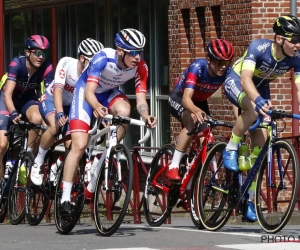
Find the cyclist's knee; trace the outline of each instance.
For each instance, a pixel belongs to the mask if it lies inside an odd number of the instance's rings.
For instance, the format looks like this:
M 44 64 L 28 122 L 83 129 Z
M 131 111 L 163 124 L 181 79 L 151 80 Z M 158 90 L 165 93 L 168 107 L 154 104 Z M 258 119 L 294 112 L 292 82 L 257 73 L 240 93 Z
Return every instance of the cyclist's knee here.
M 42 117 L 39 112 L 34 112 L 29 115 L 31 116 L 27 116 L 28 120 L 31 122 L 39 124 L 42 124 Z

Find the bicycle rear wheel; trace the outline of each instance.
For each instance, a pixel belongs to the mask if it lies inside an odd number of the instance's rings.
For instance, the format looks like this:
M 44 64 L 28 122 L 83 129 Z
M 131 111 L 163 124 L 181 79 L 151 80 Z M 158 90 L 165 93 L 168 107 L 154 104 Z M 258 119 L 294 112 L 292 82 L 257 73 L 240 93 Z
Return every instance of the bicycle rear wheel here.
M 273 153 L 272 171 L 269 172 L 267 160 L 269 155 L 264 156 L 259 174 L 258 174 L 256 190 L 256 206 L 258 221 L 261 227 L 268 233 L 276 233 L 282 229 L 288 222 L 293 213 L 298 192 L 299 182 L 299 164 L 297 154 L 295 149 L 289 142 L 282 140 L 277 140 L 273 146 Z M 268 180 L 271 176 L 273 183 L 269 186 Z M 282 168 L 282 181 L 281 181 L 279 169 Z
M 30 152 L 25 152 L 21 157 L 20 161 L 16 161 L 13 170 L 10 188 L 8 198 L 8 203 L 9 219 L 11 224 L 16 225 L 20 223 L 25 217 L 26 207 L 25 209 L 26 203 L 25 199 L 26 199 L 27 186 L 28 182 L 24 185 L 17 181 L 18 177 L 17 175 L 18 173 L 18 168 L 23 165 L 27 166 L 27 169 L 26 174 L 28 173 L 28 169 L 30 169 L 34 162 L 34 157 L 32 153 Z M 21 163 L 19 167 L 19 162 Z
M 118 144 L 111 149 L 107 171 L 108 179 L 108 183 L 105 182 L 105 166 L 103 162 L 97 180 L 94 199 L 94 218 L 96 227 L 99 233 L 103 236 L 110 236 L 116 232 L 120 226 L 126 214 L 132 193 L 133 177 L 133 167 L 132 158 L 130 152 L 126 146 L 121 144 Z M 107 183 L 107 189 L 105 188 Z
M 0 183 L 0 194 L 2 197 L 0 199 L 0 223 L 4 223 L 3 222 L 6 217 L 7 211 L 7 197 L 4 197 L 4 190 L 6 183 L 4 179 L 5 178 L 1 178 Z
M 198 179 L 199 191 L 199 198 L 198 202 L 199 206 L 199 212 L 200 220 L 202 224 L 207 230 L 214 231 L 218 230 L 224 226 L 230 217 L 233 208 L 231 208 L 230 203 L 229 195 L 221 191 L 226 185 L 226 176 L 227 172 L 223 164 L 222 151 L 226 148 L 226 143 L 220 142 L 215 145 L 212 148 L 209 152 L 202 168 Z M 211 163 L 214 159 L 217 164 L 217 170 L 213 167 Z M 212 186 L 221 188 L 218 190 Z M 211 181 L 213 177 L 213 181 Z
M 61 200 L 63 192 L 63 182 L 64 161 L 58 171 L 57 176 L 58 181 L 56 187 L 55 195 L 54 210 L 55 223 L 58 230 L 61 234 L 67 234 L 72 231 L 79 219 L 84 206 L 85 193 L 84 180 L 84 171 L 86 162 L 86 158 L 85 153 L 79 162 L 77 174 L 74 181 L 71 193 L 71 202 L 75 203 L 74 212 L 72 216 L 60 216 L 59 211 L 59 207 L 61 203 Z
M 169 192 L 173 185 L 169 183 L 166 177 L 165 178 L 165 173 L 172 161 L 175 149 L 173 145 L 164 145 L 156 154 L 153 159 L 151 163 L 146 181 L 145 190 L 143 200 L 143 204 L 145 216 L 146 220 L 150 226 L 158 227 L 164 223 L 170 214 L 174 205 L 176 204 L 177 200 L 173 204 L 169 204 Z M 169 190 L 166 193 L 163 189 Z
M 50 184 L 48 176 L 48 163 L 45 162 L 45 163 L 42 170 L 44 175 L 43 180 L 42 186 L 38 186 L 34 185 L 30 180 L 30 184 L 27 190 L 27 196 L 28 212 L 26 215 L 27 220 L 29 224 L 34 226 L 39 224 L 42 220 L 45 214 L 50 198 L 51 187 Z M 50 162 L 50 166 L 51 168 L 51 164 Z

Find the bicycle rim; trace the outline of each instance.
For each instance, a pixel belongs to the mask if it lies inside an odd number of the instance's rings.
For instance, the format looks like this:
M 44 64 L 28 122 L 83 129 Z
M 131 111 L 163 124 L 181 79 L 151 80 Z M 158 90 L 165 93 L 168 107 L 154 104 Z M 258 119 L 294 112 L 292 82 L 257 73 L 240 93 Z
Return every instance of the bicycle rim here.
M 26 208 L 25 210 L 26 203 L 25 198 L 26 200 L 27 184 L 28 182 L 24 185 L 17 181 L 17 175 L 19 166 L 18 165 L 19 161 L 16 161 L 13 171 L 13 172 L 10 189 L 9 191 L 8 202 L 9 219 L 11 224 L 15 225 L 20 223 L 25 217 L 25 216 Z M 34 157 L 32 153 L 30 152 L 25 152 L 21 157 L 21 166 L 25 164 L 27 167 L 27 171 L 26 175 L 28 173 L 28 169 L 32 166 L 34 161 Z
M 207 229 L 211 231 L 215 231 L 218 230 L 224 226 L 228 220 L 231 214 L 232 210 L 229 205 L 229 196 L 225 193 L 214 188 L 212 188 L 212 184 L 218 187 L 224 188 L 226 184 L 226 170 L 223 164 L 222 152 L 225 148 L 227 144 L 220 142 L 214 146 L 209 152 L 201 170 L 197 185 L 199 185 L 199 193 L 198 206 L 201 224 Z M 211 181 L 216 171 L 213 167 L 212 164 L 213 157 L 215 157 L 218 169 L 214 179 L 213 184 Z
M 2 199 L 0 206 L 0 223 L 3 223 L 6 217 L 7 211 L 7 199 Z
M 105 189 L 105 172 L 104 163 L 102 166 L 97 179 L 94 201 L 94 208 L 95 224 L 99 233 L 104 236 L 110 236 L 116 232 L 125 218 L 126 220 L 126 215 L 132 217 L 133 213 L 132 209 L 128 208 L 129 202 L 132 195 L 133 175 L 133 165 L 130 152 L 126 146 L 121 144 L 119 144 L 112 148 L 109 159 L 108 170 L 108 178 L 107 189 Z M 121 177 L 119 179 L 118 169 L 120 168 Z M 120 159 L 119 163 L 120 163 L 118 168 L 118 159 Z M 133 203 L 131 201 L 131 207 L 133 207 Z
M 299 179 L 299 164 L 297 154 L 293 146 L 289 142 L 282 140 L 278 140 L 273 147 L 273 158 L 272 171 L 270 174 L 267 165 L 267 153 L 264 157 L 257 181 L 256 192 L 256 202 L 256 206 L 258 221 L 261 227 L 268 233 L 275 233 L 281 230 L 288 222 L 293 213 L 298 193 Z M 283 177 L 283 184 L 280 180 L 279 170 L 280 162 L 281 162 Z M 268 179 L 270 175 L 273 181 L 272 186 L 268 185 Z M 280 156 L 281 161 L 278 160 Z
M 157 186 L 168 188 L 166 189 L 172 188 L 172 184 L 168 182 L 167 178 L 165 177 L 165 173 L 172 161 L 175 149 L 172 145 L 165 145 L 157 152 L 152 161 L 148 173 L 143 200 L 143 204 L 145 216 L 147 223 L 151 226 L 157 227 L 161 225 L 165 222 L 169 215 L 175 203 L 171 206 L 169 206 L 169 192 L 164 191 Z

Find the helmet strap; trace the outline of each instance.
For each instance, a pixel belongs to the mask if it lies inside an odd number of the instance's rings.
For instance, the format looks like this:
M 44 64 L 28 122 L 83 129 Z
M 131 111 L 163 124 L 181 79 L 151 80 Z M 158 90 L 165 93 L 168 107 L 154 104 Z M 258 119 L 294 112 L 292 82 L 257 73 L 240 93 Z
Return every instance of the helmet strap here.
M 214 73 L 214 71 L 212 70 L 212 67 L 211 67 L 211 62 L 208 64 L 208 69 L 210 72 L 207 73 L 211 73 L 211 74 L 209 74 L 212 77 L 216 76 L 217 74 Z M 213 74 L 211 75 L 211 74 Z
M 39 68 L 35 66 L 34 65 L 31 61 L 30 58 L 31 51 L 28 56 L 25 52 L 26 56 L 26 58 L 31 66 L 36 70 Z
M 283 48 L 283 45 L 285 41 L 285 39 L 283 39 L 283 41 L 280 45 L 280 46 L 282 50 L 283 55 L 287 56 L 285 57 L 290 57 L 290 56 L 286 54 Z
M 126 68 L 130 68 L 126 65 L 125 60 L 125 56 L 127 52 L 125 50 L 124 53 L 121 59 L 122 59 L 122 63 L 124 64 Z

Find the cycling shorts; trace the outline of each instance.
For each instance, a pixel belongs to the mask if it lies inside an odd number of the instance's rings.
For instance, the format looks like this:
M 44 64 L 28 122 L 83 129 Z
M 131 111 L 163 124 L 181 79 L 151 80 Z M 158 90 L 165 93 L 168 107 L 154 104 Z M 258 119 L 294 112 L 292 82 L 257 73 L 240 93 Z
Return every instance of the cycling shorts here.
M 227 77 L 225 81 L 224 86 L 225 93 L 230 102 L 234 104 L 236 106 L 242 109 L 241 105 L 240 104 L 241 100 L 238 100 L 245 94 L 242 89 L 242 87 L 240 81 L 240 77 L 235 71 L 231 71 Z M 270 100 L 270 88 L 268 83 L 260 86 L 257 89 L 259 93 L 264 99 L 269 100 Z
M 71 133 L 77 132 L 81 132 L 86 133 L 89 131 L 92 118 L 93 114 L 93 110 L 91 106 L 87 103 L 84 97 L 84 92 L 87 84 L 83 83 L 77 82 L 73 93 L 74 93 L 72 102 L 69 115 L 70 125 L 70 129 Z M 129 101 L 125 94 L 117 88 L 101 93 L 94 93 L 99 103 L 109 109 L 113 104 L 116 101 L 121 99 L 127 101 L 129 104 Z
M 182 113 L 186 110 L 182 104 L 182 100 L 183 94 L 182 92 L 176 89 L 172 89 L 174 90 L 170 93 L 168 103 L 169 101 L 169 110 L 172 115 L 173 116 L 179 121 L 182 123 Z M 195 107 L 196 106 L 206 113 L 206 114 L 210 116 L 210 113 L 208 103 L 206 99 L 205 101 L 201 102 L 194 102 Z

